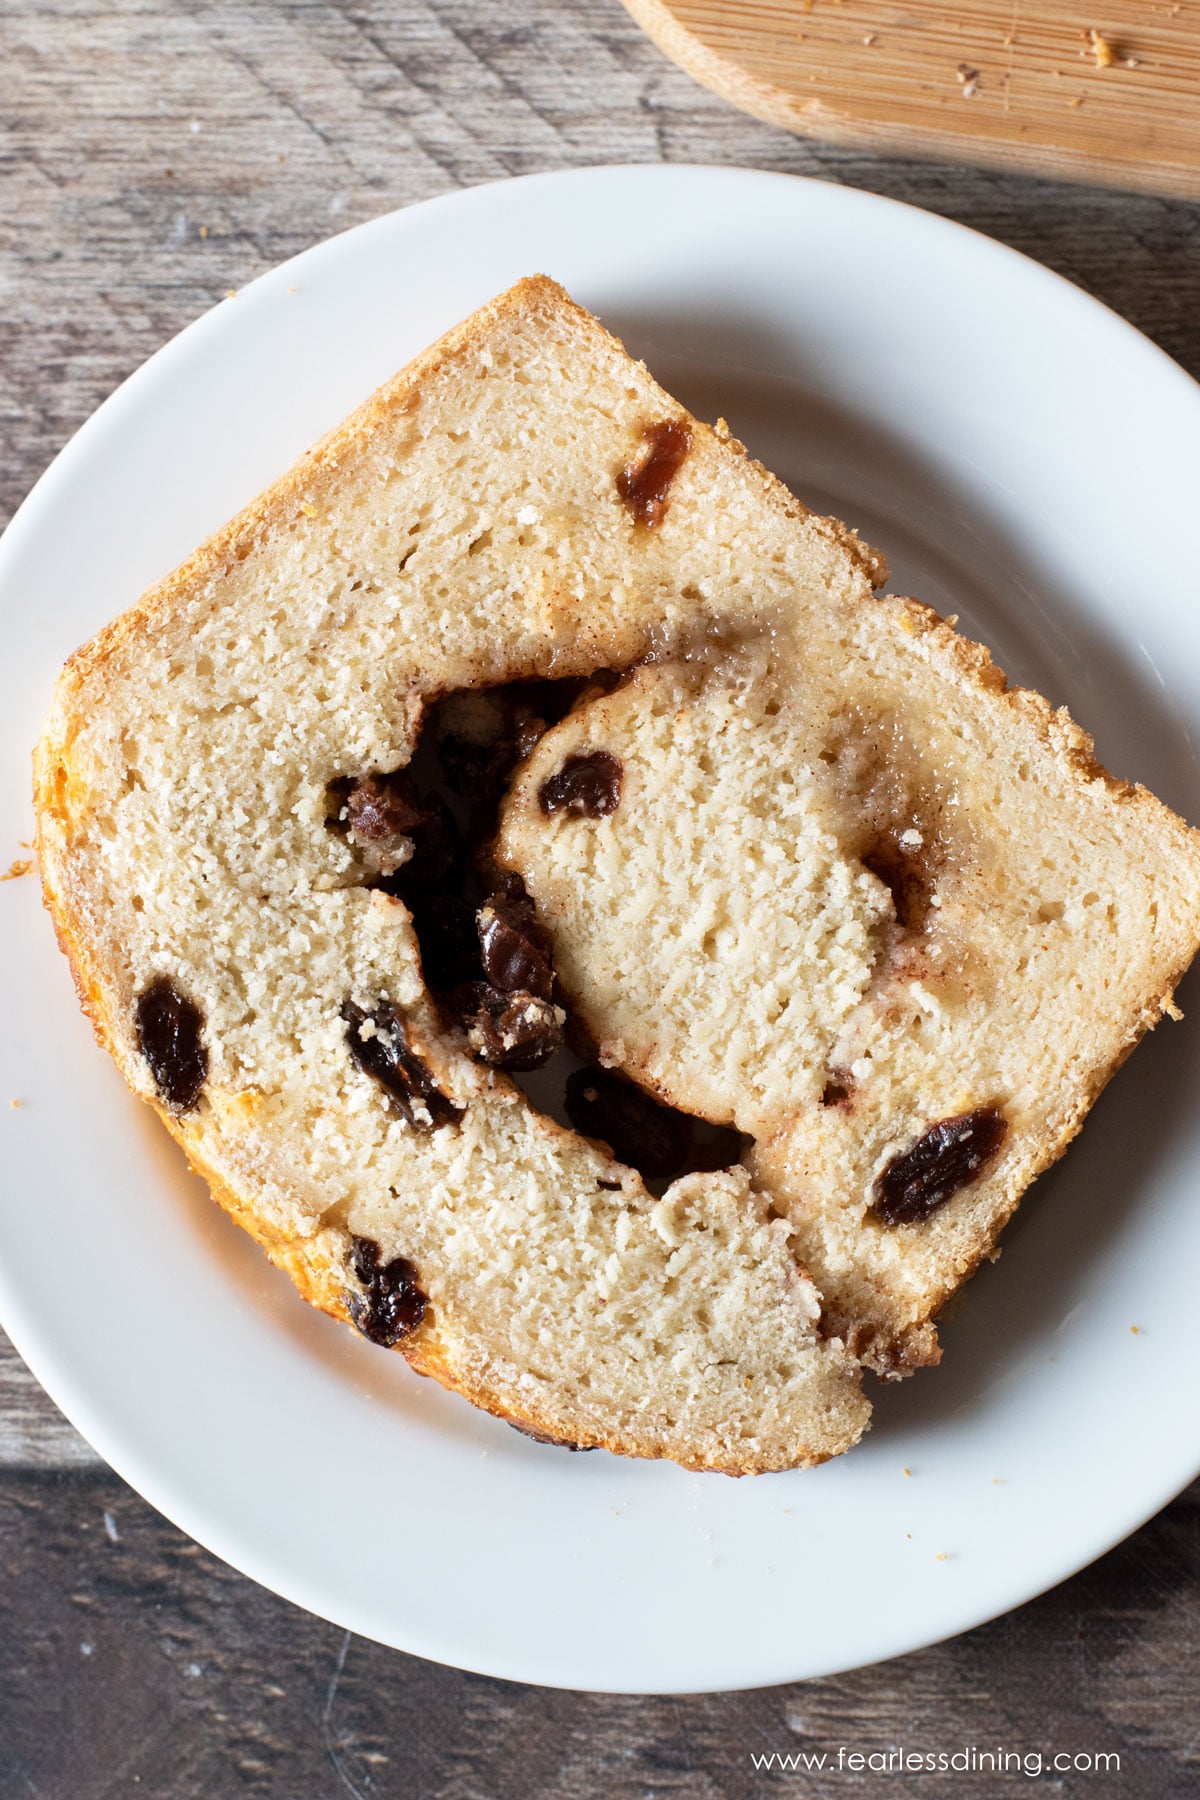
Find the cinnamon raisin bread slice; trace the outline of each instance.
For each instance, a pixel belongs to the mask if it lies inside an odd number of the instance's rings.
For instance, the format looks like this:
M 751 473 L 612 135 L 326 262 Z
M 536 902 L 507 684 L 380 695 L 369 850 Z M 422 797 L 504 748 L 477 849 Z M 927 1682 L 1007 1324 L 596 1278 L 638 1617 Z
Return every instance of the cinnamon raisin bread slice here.
M 438 697 L 524 679 L 582 677 L 730 630 L 755 638 L 863 613 L 881 566 L 842 526 L 811 516 L 721 434 L 696 423 L 552 282 L 534 278 L 483 309 L 394 379 L 194 555 L 70 660 L 35 757 L 39 858 L 48 902 L 88 1013 L 133 1090 L 154 1105 L 220 1199 L 312 1300 L 482 1405 L 551 1438 L 737 1473 L 812 1464 L 853 1444 L 868 1416 L 853 1356 L 819 1324 L 820 1296 L 793 1252 L 790 1231 L 742 1169 L 686 1176 L 658 1196 L 603 1147 L 546 1119 L 482 1052 L 558 1015 L 553 997 L 526 993 L 512 1020 L 478 1008 L 474 1037 L 432 1000 L 453 910 L 436 888 L 451 832 L 405 775 L 422 721 Z
M 505 804 L 497 855 L 523 877 L 551 939 L 559 980 L 608 1062 L 676 1105 L 751 1135 L 753 1179 L 793 1226 L 795 1249 L 823 1294 L 826 1326 L 886 1375 L 938 1357 L 933 1315 L 992 1248 L 1028 1184 L 1065 1149 L 1109 1075 L 1165 1010 L 1200 934 L 1200 838 L 1147 792 L 1114 781 L 1093 761 L 1089 739 L 1034 693 L 1010 690 L 986 654 L 914 601 L 884 597 L 847 609 L 831 598 L 793 637 L 790 620 L 764 641 L 749 632 L 718 655 L 642 667 L 613 692 L 588 699 L 537 743 Z M 607 770 L 603 804 L 586 804 L 587 771 Z

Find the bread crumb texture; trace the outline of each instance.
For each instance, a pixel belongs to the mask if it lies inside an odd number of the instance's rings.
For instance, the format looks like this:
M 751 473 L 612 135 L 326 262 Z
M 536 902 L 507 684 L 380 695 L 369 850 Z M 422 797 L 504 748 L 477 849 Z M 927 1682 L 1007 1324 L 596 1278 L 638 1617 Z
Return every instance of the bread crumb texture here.
M 736 1473 L 813 1464 L 850 1447 L 867 1424 L 861 1361 L 891 1373 L 936 1355 L 932 1314 L 987 1251 L 1030 1178 L 1063 1149 L 1107 1076 L 1164 1007 L 1195 946 L 1200 870 L 1195 836 L 1153 798 L 1106 779 L 1081 732 L 1034 695 L 1008 691 L 985 655 L 915 603 L 873 597 L 883 563 L 842 525 L 811 515 L 729 438 L 695 422 L 552 282 L 531 278 L 449 333 L 67 665 L 35 760 L 39 866 L 85 1009 L 134 1090 L 157 1106 L 219 1198 L 316 1305 L 345 1318 L 358 1292 L 353 1240 L 412 1264 L 428 1306 L 399 1346 L 414 1364 L 485 1407 L 552 1438 Z M 377 888 L 351 835 L 328 828 L 331 783 L 406 765 L 429 703 L 454 689 L 642 664 L 611 693 L 583 701 L 534 748 L 509 797 L 498 848 L 537 899 L 563 983 L 608 1060 L 686 1109 L 736 1125 L 756 1141 L 749 1165 L 680 1178 L 658 1197 L 605 1149 L 539 1115 L 507 1076 L 479 1064 L 430 1003 L 406 905 Z M 1009 1132 L 996 1163 L 921 1224 L 884 1227 L 872 1213 L 873 1181 L 932 1121 L 985 1104 L 1003 1109 Z M 171 1113 L 138 1036 L 138 999 L 161 977 L 200 1011 L 207 1073 L 196 1105 Z M 410 1124 L 350 1050 L 344 1008 L 369 1017 L 384 1003 L 452 1109 L 436 1130 Z M 542 811 L 539 785 L 577 748 L 609 750 L 625 769 L 619 806 L 600 820 Z M 691 439 L 652 528 L 622 502 L 617 477 L 642 455 L 648 426 L 676 421 Z

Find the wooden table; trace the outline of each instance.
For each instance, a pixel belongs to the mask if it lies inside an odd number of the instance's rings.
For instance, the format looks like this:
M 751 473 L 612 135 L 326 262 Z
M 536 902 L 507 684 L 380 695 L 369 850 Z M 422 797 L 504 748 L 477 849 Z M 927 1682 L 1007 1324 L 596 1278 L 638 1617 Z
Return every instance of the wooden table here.
M 339 228 L 455 186 L 540 169 L 613 161 L 716 161 L 811 174 L 909 199 L 983 230 L 1048 263 L 1122 312 L 1194 373 L 1200 374 L 1200 207 L 950 167 L 887 161 L 803 143 L 735 112 L 668 64 L 613 0 L 8 0 L 0 13 L 0 266 L 4 294 L 0 349 L 0 511 L 6 518 L 60 445 L 125 374 L 228 289 Z M 1067 1775 L 1054 1792 L 1175 1800 L 1200 1792 L 1200 1485 L 1095 1567 L 1011 1616 L 891 1665 L 784 1689 L 677 1700 L 570 1695 L 465 1675 L 386 1651 L 302 1614 L 222 1566 L 154 1514 L 95 1458 L 6 1349 L 0 1368 L 0 1795 L 79 1800 L 444 1796 L 448 1799 L 688 1796 L 1001 1793 L 997 1778 L 755 1773 L 751 1755 L 776 1750 L 988 1747 L 1121 1753 L 1121 1776 Z

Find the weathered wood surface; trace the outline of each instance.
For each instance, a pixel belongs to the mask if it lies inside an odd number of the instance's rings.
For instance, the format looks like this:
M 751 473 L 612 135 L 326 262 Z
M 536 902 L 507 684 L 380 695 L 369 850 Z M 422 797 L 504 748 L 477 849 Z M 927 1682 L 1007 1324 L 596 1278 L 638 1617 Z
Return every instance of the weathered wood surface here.
M 7 517 L 58 447 L 123 376 L 225 291 L 334 230 L 435 192 L 507 174 L 605 161 L 717 161 L 806 173 L 865 186 L 942 211 L 1029 252 L 1100 295 L 1200 375 L 1200 207 L 939 166 L 892 162 L 798 140 L 736 112 L 667 63 L 614 0 L 0 0 L 0 518 Z M 773 1786 L 801 1794 L 1005 1792 L 992 1776 L 756 1775 L 752 1753 L 889 1746 L 1120 1752 L 1121 1775 L 1067 1776 L 1055 1791 L 1173 1799 L 1200 1792 L 1200 1489 L 1193 1489 L 1126 1545 L 1052 1594 L 959 1640 L 877 1669 L 787 1689 L 678 1701 L 572 1696 L 464 1676 L 347 1638 L 224 1569 L 151 1512 L 96 1461 L 4 1346 L 0 1357 L 0 1794 L 59 1800 L 371 1797 L 735 1796 Z
M 889 1748 L 954 1752 L 971 1745 L 1030 1753 L 1120 1751 L 1120 1774 L 1066 1777 L 1054 1794 L 1113 1794 L 1145 1800 L 1186 1800 L 1197 1793 L 1195 1569 L 1200 1495 L 1179 1503 L 1097 1567 L 1019 1611 L 950 1643 L 881 1667 L 827 1680 L 745 1694 L 663 1699 L 566 1694 L 465 1675 L 387 1651 L 307 1616 L 232 1573 L 174 1531 L 110 1474 L 0 1475 L 0 1608 L 0 1794 L 71 1800 L 232 1800 L 233 1795 L 275 1800 L 426 1800 L 573 1800 L 592 1795 L 621 1800 L 714 1800 L 774 1792 L 824 1799 L 836 1794 L 992 1796 L 1030 1786 L 1029 1776 L 762 1775 L 752 1765 L 755 1753 Z

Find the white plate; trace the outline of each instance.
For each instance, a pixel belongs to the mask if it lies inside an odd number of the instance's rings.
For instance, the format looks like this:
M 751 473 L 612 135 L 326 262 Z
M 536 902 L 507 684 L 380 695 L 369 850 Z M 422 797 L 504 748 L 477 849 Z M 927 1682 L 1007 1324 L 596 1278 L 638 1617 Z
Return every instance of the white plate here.
M 817 1472 L 738 1481 L 534 1445 L 307 1308 L 185 1172 L 179 1154 L 92 1044 L 32 881 L 0 887 L 5 1043 L 0 1103 L 7 1176 L 0 1211 L 0 1317 L 55 1401 L 121 1474 L 181 1527 L 242 1571 L 316 1613 L 401 1649 L 496 1675 L 587 1689 L 682 1691 L 777 1683 L 888 1657 L 974 1625 L 1055 1583 L 1120 1539 L 1179 1491 L 1200 1464 L 1200 1336 L 1193 1321 L 1200 1240 L 1197 1022 L 1162 1026 L 1104 1097 L 1075 1151 L 1035 1191 L 998 1267 L 981 1273 L 946 1337 L 944 1366 L 879 1394 L 874 1429 L 859 1450 Z M 891 556 L 896 578 L 988 640 L 1009 672 L 1071 705 L 1111 764 L 1200 818 L 1200 641 L 1193 585 L 1200 389 L 1129 326 L 1036 264 L 944 220 L 847 188 L 735 170 L 646 167 L 575 171 L 473 189 L 381 219 L 310 251 L 216 308 L 150 361 L 86 425 L 32 494 L 0 549 L 5 695 L 0 793 L 5 859 L 28 834 L 28 756 L 60 661 L 439 331 L 523 273 L 542 268 L 563 280 L 704 417 L 719 413 L 805 497 L 854 521 Z

